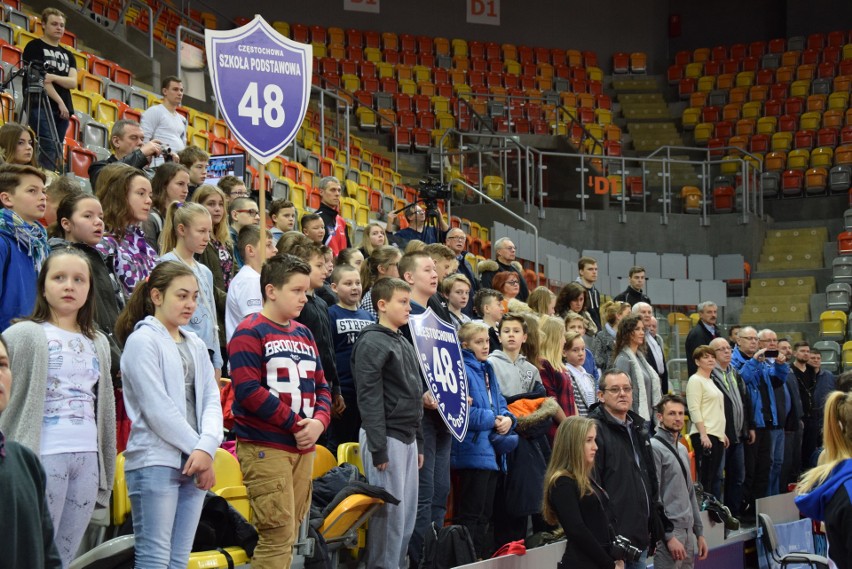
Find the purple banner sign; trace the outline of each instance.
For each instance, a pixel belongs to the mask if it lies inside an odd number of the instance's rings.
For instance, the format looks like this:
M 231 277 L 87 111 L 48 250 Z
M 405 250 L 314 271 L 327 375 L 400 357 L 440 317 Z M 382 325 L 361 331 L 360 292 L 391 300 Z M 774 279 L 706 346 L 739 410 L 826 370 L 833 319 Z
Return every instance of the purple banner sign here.
M 312 74 L 312 46 L 292 41 L 279 33 L 258 15 L 251 22 L 237 29 L 225 31 L 205 30 L 207 62 L 218 106 L 226 123 L 235 137 L 256 160 L 266 164 L 288 146 L 296 136 L 306 113 L 310 97 Z
M 469 413 L 468 396 L 469 390 L 461 350 L 454 327 L 438 318 L 430 308 L 424 314 L 409 316 L 409 325 L 420 365 L 430 391 L 438 404 L 438 411 L 455 438 L 461 442 L 467 432 Z

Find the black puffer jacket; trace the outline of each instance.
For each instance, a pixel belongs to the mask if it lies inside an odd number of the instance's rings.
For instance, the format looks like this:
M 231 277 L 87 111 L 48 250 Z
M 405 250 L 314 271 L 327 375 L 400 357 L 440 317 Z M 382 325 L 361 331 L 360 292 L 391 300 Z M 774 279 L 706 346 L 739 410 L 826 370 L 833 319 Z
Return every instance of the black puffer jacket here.
M 596 478 L 608 494 L 613 515 L 616 519 L 615 532 L 629 539 L 635 547 L 642 549 L 662 538 L 664 530 L 659 501 L 657 480 L 649 435 L 644 418 L 629 410 L 628 415 L 632 422 L 630 427 L 636 446 L 636 454 L 627 427 L 621 424 L 605 410 L 599 402 L 590 407 L 588 417 L 598 421 L 596 441 L 598 448 L 595 460 Z M 635 453 L 639 458 L 639 465 L 635 458 Z

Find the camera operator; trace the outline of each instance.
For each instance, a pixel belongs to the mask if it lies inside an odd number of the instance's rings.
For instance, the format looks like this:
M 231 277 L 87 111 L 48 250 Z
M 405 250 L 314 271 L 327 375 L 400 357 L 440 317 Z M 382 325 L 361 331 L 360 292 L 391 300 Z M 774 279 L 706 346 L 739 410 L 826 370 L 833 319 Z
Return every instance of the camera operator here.
M 74 112 L 70 90 L 77 87 L 77 75 L 76 62 L 72 53 L 60 45 L 65 29 L 66 18 L 64 13 L 55 8 L 48 8 L 43 11 L 41 16 L 44 32 L 41 38 L 30 41 L 23 50 L 22 63 L 31 65 L 32 75 L 39 70 L 43 74 L 44 92 L 49 99 L 49 109 L 41 109 L 41 95 L 30 93 L 28 124 L 39 137 L 39 162 L 42 167 L 50 171 L 58 171 L 63 150 L 64 138 L 69 125 L 70 117 Z M 52 113 L 54 132 L 47 113 Z
M 98 176 L 103 167 L 116 162 L 121 162 L 142 170 L 148 167 L 152 157 L 159 157 L 163 151 L 163 144 L 158 140 L 144 141 L 144 135 L 140 124 L 135 121 L 123 119 L 115 122 L 112 128 L 110 136 L 110 143 L 114 152 L 107 159 L 97 161 L 91 164 L 88 170 L 90 181 L 94 188 Z
M 681 396 L 666 393 L 656 405 L 656 415 L 659 426 L 651 442 L 659 488 L 660 501 L 664 504 L 666 517 L 672 522 L 673 528 L 657 546 L 654 561 L 655 569 L 679 568 L 688 569 L 694 566 L 695 558 L 702 560 L 708 556 L 708 549 L 703 534 L 703 526 L 694 485 L 689 475 L 690 461 L 685 447 L 679 444 L 680 433 L 684 425 L 686 403 Z
M 450 226 L 441 214 L 436 205 L 432 208 L 425 204 L 416 203 L 403 212 L 408 223 L 408 227 L 394 232 L 394 240 L 403 249 L 408 242 L 414 239 L 422 241 L 426 244 L 442 243 Z M 393 222 L 389 213 L 389 224 Z M 431 220 L 435 220 L 435 224 L 427 223 Z

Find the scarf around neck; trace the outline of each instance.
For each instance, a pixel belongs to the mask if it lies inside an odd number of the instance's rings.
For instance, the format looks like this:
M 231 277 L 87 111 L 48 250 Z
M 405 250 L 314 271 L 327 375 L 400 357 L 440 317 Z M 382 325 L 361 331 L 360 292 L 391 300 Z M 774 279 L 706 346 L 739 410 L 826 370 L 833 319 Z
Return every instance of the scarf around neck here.
M 0 210 L 0 232 L 14 238 L 20 248 L 26 251 L 27 255 L 32 258 L 37 272 L 41 269 L 42 264 L 47 257 L 48 251 L 47 235 L 45 230 L 39 223 L 29 223 L 25 221 L 11 209 L 4 208 Z

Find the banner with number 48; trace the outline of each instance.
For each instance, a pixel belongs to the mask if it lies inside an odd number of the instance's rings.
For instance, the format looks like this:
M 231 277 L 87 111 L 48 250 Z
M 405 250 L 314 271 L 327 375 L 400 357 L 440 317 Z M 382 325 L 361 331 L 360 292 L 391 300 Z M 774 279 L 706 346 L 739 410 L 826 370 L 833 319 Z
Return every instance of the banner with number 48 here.
M 283 36 L 258 15 L 251 22 L 237 29 L 225 31 L 205 30 L 206 55 L 213 88 L 222 116 L 236 138 L 256 160 L 264 164 L 269 162 L 291 143 L 298 133 L 307 110 L 310 97 L 312 76 L 312 46 L 293 41 Z
M 430 391 L 438 404 L 438 411 L 455 438 L 460 442 L 464 439 L 468 426 L 469 413 L 468 396 L 469 392 L 464 363 L 455 328 L 437 317 L 431 309 L 427 309 L 423 314 L 409 316 L 409 325 L 420 365 Z

